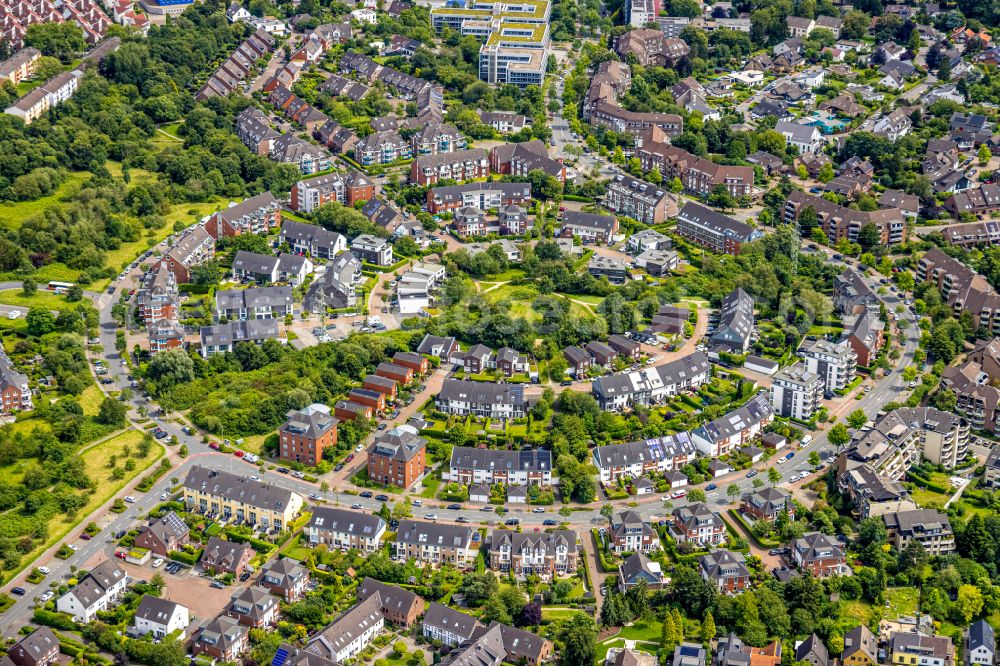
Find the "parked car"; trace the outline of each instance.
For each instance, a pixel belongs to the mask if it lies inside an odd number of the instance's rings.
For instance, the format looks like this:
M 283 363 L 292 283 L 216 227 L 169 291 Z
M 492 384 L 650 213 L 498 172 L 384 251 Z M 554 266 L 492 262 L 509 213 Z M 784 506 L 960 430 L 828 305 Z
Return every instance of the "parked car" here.
M 389 500 L 388 496 L 384 494 L 380 494 L 374 498 L 378 501 L 385 502 Z
M 362 509 L 362 505 L 359 503 L 355 503 L 351 505 L 351 508 L 356 510 L 358 509 Z
M 753 478 L 757 475 L 757 471 L 755 470 L 751 470 L 747 472 L 746 477 L 747 478 Z
M 225 588 L 225 584 L 219 581 L 214 581 L 211 583 L 211 587 L 217 589 L 223 589 Z
M 373 493 L 370 491 L 364 491 L 360 493 L 360 497 L 365 498 L 369 498 L 373 497 Z
M 545 513 L 545 509 L 541 507 L 535 507 L 532 511 L 532 513 L 537 513 L 535 514 L 541 513 Z
M 520 524 L 520 520 L 517 518 L 509 518 L 503 523 L 507 526 L 516 526 Z
M 163 565 L 164 561 L 162 558 L 156 558 L 152 563 L 152 567 L 154 568 L 158 568 Z
M 447 505 L 446 509 L 451 510 L 461 510 L 462 508 L 461 504 L 454 503 L 452 504 Z
M 22 596 L 26 594 L 26 590 L 24 588 L 20 587 L 15 587 L 11 589 L 11 593 L 18 596 Z
M 684 489 L 679 489 L 671 493 L 671 498 L 676 499 L 682 498 L 687 495 L 687 491 Z
M 137 501 L 135 497 L 130 495 L 124 498 L 125 503 L 134 503 Z
M 543 521 L 543 525 L 548 526 L 554 526 L 558 524 L 559 523 L 555 520 L 551 519 L 547 519 Z
M 705 488 L 705 491 L 708 492 L 716 490 L 718 488 L 717 484 L 713 483 L 709 483 Z

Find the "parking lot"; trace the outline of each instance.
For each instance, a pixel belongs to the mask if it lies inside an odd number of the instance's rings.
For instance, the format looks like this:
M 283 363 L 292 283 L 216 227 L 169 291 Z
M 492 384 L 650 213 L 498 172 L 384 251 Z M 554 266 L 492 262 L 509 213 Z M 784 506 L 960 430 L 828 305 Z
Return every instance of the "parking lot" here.
M 203 620 L 216 615 L 229 601 L 239 587 L 235 585 L 219 589 L 211 587 L 211 579 L 198 575 L 189 567 L 184 567 L 176 574 L 167 573 L 162 566 L 155 569 L 150 565 L 155 558 L 145 565 L 137 565 L 118 560 L 118 562 L 134 580 L 150 580 L 158 571 L 166 582 L 162 597 L 179 603 L 187 607 L 193 616 Z

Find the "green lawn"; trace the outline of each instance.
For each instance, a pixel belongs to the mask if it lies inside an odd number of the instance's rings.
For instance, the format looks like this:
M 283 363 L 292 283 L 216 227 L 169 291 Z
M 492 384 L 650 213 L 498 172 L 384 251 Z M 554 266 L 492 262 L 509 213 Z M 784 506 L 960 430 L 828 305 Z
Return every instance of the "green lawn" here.
M 579 295 L 559 294 L 566 298 L 586 303 L 595 307 L 603 303 L 604 297 L 588 295 Z
M 650 620 L 644 620 L 622 628 L 621 632 L 615 636 L 631 640 L 659 642 L 661 637 L 662 625 Z
M 886 589 L 886 596 L 890 606 L 886 610 L 886 617 L 889 619 L 895 619 L 901 615 L 907 615 L 911 616 L 916 613 L 919 593 L 917 589 L 913 587 L 899 587 Z
M 65 297 L 45 290 L 44 285 L 31 296 L 25 296 L 20 288 L 0 291 L 0 303 L 7 305 L 26 308 L 26 310 L 34 307 L 60 311 L 75 308 L 77 304 L 68 302 Z
M 7 204 L 0 209 L 0 227 L 16 230 L 25 219 L 36 216 L 52 206 L 60 205 L 63 200 L 76 194 L 82 185 L 91 175 L 87 172 L 71 172 L 53 194 L 34 200 Z

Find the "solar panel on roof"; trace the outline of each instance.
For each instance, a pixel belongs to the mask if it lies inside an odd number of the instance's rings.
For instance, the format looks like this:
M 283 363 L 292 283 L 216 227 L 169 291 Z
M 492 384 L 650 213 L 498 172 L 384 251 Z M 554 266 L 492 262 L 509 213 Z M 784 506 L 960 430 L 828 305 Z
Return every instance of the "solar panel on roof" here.
M 282 666 L 286 662 L 289 655 L 288 651 L 280 646 L 272 660 L 271 666 Z

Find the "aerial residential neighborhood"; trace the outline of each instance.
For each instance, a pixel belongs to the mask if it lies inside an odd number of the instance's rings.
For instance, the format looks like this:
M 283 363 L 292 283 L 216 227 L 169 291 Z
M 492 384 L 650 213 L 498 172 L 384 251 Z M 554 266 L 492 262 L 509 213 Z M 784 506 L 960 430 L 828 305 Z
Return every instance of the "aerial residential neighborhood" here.
M 0 228 L 0 662 L 24 666 L 67 664 L 356 666 L 996 666 L 1000 559 L 1000 85 L 999 12 L 991 2 L 589 0 L 317 2 L 40 1 L 0 4 L 0 93 L 3 103 Z

